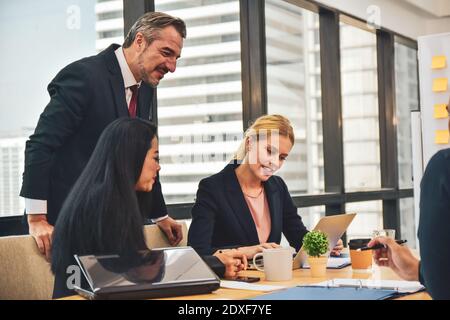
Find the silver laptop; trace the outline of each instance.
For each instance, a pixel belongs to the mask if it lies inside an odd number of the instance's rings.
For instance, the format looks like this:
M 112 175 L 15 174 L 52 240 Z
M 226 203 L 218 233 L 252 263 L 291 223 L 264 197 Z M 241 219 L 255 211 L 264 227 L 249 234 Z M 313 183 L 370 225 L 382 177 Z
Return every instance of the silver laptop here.
M 81 268 L 83 274 L 90 288 L 75 287 L 75 291 L 84 297 L 90 299 L 134 299 L 163 297 L 209 293 L 219 288 L 220 280 L 217 276 L 194 250 L 190 247 L 177 247 L 146 250 L 124 256 L 114 255 L 95 255 L 79 256 L 75 255 L 76 260 Z
M 319 230 L 323 232 L 327 235 L 329 242 L 329 252 L 333 249 L 350 224 L 353 220 L 357 213 L 350 213 L 348 214 L 344 214 L 329 216 L 322 217 L 314 228 L 313 230 Z M 293 261 L 293 269 L 297 269 L 302 267 L 306 260 L 307 256 L 306 252 L 301 248 L 298 252 Z

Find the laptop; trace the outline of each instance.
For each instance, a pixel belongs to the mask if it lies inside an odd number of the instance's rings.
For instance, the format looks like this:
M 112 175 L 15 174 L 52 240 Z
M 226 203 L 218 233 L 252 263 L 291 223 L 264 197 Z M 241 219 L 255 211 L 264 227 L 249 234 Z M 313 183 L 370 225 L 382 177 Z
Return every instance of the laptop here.
M 344 214 L 322 217 L 314 228 L 313 230 L 320 230 L 327 234 L 329 241 L 329 252 L 333 249 L 356 215 L 356 213 L 351 213 L 347 214 Z M 294 248 L 291 249 L 294 251 L 293 260 L 293 269 L 298 269 L 303 267 L 310 268 L 306 264 L 307 256 L 306 252 L 302 248 L 295 254 Z M 328 268 L 338 269 L 350 265 L 350 258 L 342 256 L 343 257 L 331 257 L 328 261 Z M 257 266 L 263 266 L 263 259 L 262 256 L 256 259 Z M 256 270 L 256 268 L 253 263 L 252 258 L 249 261 L 249 269 Z
M 140 251 L 136 253 L 127 255 L 98 255 L 74 256 L 81 269 L 84 276 L 87 281 L 89 288 L 74 287 L 75 291 L 87 299 L 145 299 L 209 293 L 220 288 L 220 279 L 191 247 L 178 247 L 176 248 L 164 248 Z
M 353 220 L 357 213 L 347 213 L 349 214 L 344 214 L 329 216 L 322 217 L 314 228 L 313 230 L 319 230 L 323 232 L 327 235 L 329 242 L 329 253 L 335 247 L 338 241 L 347 229 L 350 224 Z M 294 258 L 293 263 L 293 269 L 297 269 L 302 267 L 305 264 L 307 256 L 306 252 L 302 248 L 298 252 Z

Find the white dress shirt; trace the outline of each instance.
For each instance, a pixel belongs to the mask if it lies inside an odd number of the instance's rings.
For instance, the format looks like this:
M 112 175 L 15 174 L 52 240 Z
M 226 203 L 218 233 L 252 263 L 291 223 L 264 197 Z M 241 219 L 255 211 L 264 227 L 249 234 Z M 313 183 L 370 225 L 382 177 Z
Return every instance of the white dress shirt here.
M 141 81 L 137 82 L 130 69 L 125 57 L 122 47 L 120 47 L 115 50 L 115 54 L 118 61 L 121 72 L 124 82 L 126 102 L 129 107 L 132 95 L 130 87 L 134 85 L 138 85 L 138 88 L 141 84 Z M 27 214 L 47 214 L 47 200 L 31 199 L 25 197 L 25 209 Z M 154 223 L 162 220 L 168 217 L 168 215 L 166 215 L 152 220 Z

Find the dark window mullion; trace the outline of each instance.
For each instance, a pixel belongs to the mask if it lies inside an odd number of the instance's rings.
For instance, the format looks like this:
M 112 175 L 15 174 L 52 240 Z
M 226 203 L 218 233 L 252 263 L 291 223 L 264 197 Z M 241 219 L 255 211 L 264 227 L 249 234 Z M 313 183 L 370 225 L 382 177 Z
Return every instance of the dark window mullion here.
M 329 192 L 343 194 L 345 189 L 344 186 L 344 168 L 342 118 L 341 91 L 340 48 L 339 14 L 322 8 L 319 12 L 320 22 L 320 46 L 321 68 L 322 110 L 324 166 L 325 192 Z M 338 214 L 345 212 L 345 206 L 342 202 L 341 204 L 326 205 L 326 215 Z
M 123 0 L 123 8 L 124 30 L 124 38 L 127 34 L 132 25 L 136 22 L 137 19 L 145 13 L 155 11 L 155 7 L 154 0 Z

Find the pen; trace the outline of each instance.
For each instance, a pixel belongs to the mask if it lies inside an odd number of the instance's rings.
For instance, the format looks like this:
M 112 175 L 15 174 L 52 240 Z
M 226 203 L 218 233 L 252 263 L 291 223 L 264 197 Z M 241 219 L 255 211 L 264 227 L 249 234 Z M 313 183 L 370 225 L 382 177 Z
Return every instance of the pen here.
M 367 247 L 367 246 L 359 248 L 355 251 L 357 251 L 373 250 L 385 248 L 385 245 L 379 243 L 371 247 Z M 407 242 L 407 240 L 396 240 L 394 241 L 398 244 L 403 244 Z

